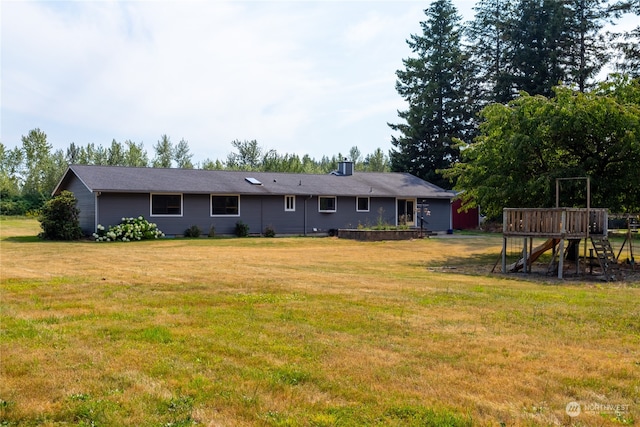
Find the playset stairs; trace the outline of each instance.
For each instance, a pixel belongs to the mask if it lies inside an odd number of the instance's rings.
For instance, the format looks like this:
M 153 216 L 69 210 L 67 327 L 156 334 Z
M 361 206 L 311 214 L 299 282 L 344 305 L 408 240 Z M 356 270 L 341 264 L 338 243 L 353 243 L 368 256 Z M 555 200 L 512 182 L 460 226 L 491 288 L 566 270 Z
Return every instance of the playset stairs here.
M 591 237 L 591 241 L 598 261 L 603 272 L 604 276 L 607 281 L 614 281 L 622 278 L 619 266 L 609 240 L 605 237 Z

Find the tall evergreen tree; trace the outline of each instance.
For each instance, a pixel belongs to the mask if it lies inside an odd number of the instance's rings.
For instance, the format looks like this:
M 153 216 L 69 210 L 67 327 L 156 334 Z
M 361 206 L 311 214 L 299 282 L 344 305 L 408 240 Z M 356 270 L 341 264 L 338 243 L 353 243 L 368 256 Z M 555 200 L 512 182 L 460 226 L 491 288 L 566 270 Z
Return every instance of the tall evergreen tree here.
M 566 80 L 566 74 L 563 66 L 564 50 L 567 43 L 567 11 L 562 1 L 554 0 L 519 0 L 515 6 L 518 13 L 509 26 L 509 41 L 514 46 L 510 60 L 513 68 L 511 79 L 513 88 L 517 91 L 524 91 L 531 95 L 553 96 L 553 87 Z
M 509 39 L 509 23 L 514 20 L 513 2 L 509 0 L 480 0 L 475 7 L 475 18 L 467 25 L 465 33 L 470 43 L 469 50 L 472 62 L 477 65 L 477 86 L 481 95 L 476 99 L 480 103 L 498 102 L 503 103 L 512 99 L 514 94 L 510 82 L 511 63 L 512 45 Z
M 421 23 L 422 35 L 413 35 L 406 41 L 416 56 L 403 60 L 405 70 L 397 70 L 396 91 L 409 103 L 409 110 L 399 111 L 398 116 L 406 122 L 388 125 L 394 130 L 400 132 L 399 136 L 393 136 L 391 141 L 394 147 L 390 153 L 392 170 L 407 172 L 445 188 L 451 185 L 442 176 L 439 170 L 447 168 L 459 159 L 459 152 L 454 139 L 468 139 L 473 129 L 472 110 L 468 97 L 471 72 L 468 59 L 461 49 L 461 37 L 460 16 L 450 0 L 436 0 L 425 12 L 427 19 Z
M 606 63 L 609 57 L 605 43 L 605 38 L 601 31 L 607 17 L 606 0 L 567 0 L 564 8 L 568 12 L 566 24 L 567 35 L 564 48 L 567 77 L 566 83 L 574 85 L 580 92 L 584 92 L 590 85 L 592 80 Z
M 613 35 L 614 46 L 618 55 L 617 61 L 615 65 L 618 72 L 629 74 L 632 77 L 636 78 L 640 77 L 640 24 L 630 31 L 625 33 L 617 33 Z M 632 14 L 640 17 L 640 0 L 622 0 L 611 6 L 611 13 L 618 18 L 625 14 Z M 640 22 L 639 18 L 636 22 Z

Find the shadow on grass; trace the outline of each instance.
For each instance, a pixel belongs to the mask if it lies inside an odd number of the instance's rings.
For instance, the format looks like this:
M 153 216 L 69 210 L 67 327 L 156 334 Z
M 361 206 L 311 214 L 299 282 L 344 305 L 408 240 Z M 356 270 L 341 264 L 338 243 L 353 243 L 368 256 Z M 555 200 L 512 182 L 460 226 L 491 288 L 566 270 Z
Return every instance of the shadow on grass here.
M 474 254 L 452 257 L 445 260 L 434 262 L 427 265 L 430 267 L 448 267 L 471 266 L 480 266 L 493 265 L 496 261 L 496 259 L 501 259 L 501 255 L 500 251 L 495 253 L 490 253 Z
M 11 236 L 13 237 L 8 237 L 1 240 L 6 241 L 22 243 L 47 242 L 47 240 L 42 239 L 37 236 Z

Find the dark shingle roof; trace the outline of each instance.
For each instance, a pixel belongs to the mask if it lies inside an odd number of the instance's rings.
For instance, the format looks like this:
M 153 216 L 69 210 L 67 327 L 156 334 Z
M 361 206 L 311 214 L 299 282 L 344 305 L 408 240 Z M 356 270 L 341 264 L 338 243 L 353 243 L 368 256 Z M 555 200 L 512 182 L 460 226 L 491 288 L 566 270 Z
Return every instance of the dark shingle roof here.
M 330 174 L 325 175 L 269 172 L 218 171 L 191 169 L 142 168 L 106 166 L 72 165 L 54 192 L 58 192 L 70 173 L 75 174 L 90 191 L 141 193 L 155 192 L 205 194 L 236 194 L 313 195 L 442 198 L 449 199 L 455 194 L 407 173 L 390 173 L 356 172 L 352 175 L 342 176 Z M 251 184 L 245 178 L 256 178 L 262 185 Z

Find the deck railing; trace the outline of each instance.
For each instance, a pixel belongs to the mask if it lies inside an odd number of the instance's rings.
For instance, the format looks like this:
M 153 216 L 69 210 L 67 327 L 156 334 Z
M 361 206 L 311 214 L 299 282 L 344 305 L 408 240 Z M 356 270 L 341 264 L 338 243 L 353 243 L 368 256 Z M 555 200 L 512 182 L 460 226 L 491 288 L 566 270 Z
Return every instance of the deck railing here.
M 607 235 L 607 210 L 603 208 L 552 208 L 504 208 L 503 213 L 503 235 L 508 236 L 533 236 L 567 238 L 575 237 L 580 238 L 586 235 L 588 229 L 589 235 Z

